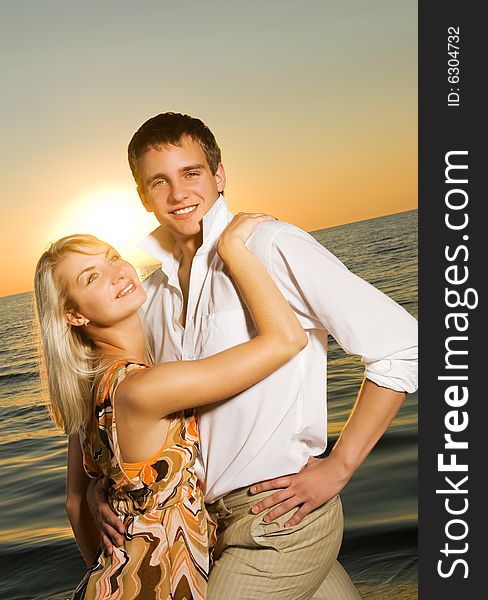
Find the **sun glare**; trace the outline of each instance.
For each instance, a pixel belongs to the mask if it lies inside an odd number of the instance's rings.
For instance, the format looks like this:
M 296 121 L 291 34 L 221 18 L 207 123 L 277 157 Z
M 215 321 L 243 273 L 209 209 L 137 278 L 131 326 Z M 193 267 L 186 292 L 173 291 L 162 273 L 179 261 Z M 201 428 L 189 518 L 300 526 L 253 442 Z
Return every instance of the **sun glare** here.
M 128 187 L 113 187 L 99 189 L 81 196 L 71 202 L 57 222 L 53 224 L 53 239 L 74 233 L 89 233 L 112 245 L 126 258 L 137 265 L 143 262 L 143 253 L 136 248 L 136 244 L 158 225 L 157 221 L 151 213 L 147 213 L 142 206 L 135 190 Z

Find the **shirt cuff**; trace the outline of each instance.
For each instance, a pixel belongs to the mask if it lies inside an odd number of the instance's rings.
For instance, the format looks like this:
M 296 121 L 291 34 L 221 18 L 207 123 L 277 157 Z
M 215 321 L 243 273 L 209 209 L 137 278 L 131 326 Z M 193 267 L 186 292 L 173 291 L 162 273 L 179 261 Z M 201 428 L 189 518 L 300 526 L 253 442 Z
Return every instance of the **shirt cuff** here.
M 380 386 L 385 387 L 400 392 L 414 393 L 418 387 L 418 375 L 417 358 L 400 359 L 398 358 L 392 359 L 384 359 L 367 363 L 365 371 L 365 377 Z

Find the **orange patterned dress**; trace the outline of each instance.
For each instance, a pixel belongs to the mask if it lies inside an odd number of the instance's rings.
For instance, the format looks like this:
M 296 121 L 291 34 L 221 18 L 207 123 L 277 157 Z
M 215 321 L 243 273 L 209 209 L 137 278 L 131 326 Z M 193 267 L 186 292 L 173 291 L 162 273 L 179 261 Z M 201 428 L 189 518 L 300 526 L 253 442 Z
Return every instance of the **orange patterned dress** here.
M 119 600 L 205 600 L 209 569 L 209 540 L 214 534 L 213 524 L 208 520 L 203 495 L 193 468 L 198 450 L 198 433 L 194 416 L 185 416 L 183 412 L 172 415 L 164 445 L 152 459 L 140 464 L 134 471 L 134 465 L 124 464 L 118 442 L 113 398 L 116 388 L 130 370 L 148 367 L 144 365 L 122 361 L 111 366 L 104 374 L 98 387 L 93 421 L 83 437 L 84 468 L 91 477 L 107 476 L 110 480 L 109 504 L 126 525 L 125 544 L 123 548 L 115 548 L 112 557 L 102 551 L 72 596 L 72 600 Z

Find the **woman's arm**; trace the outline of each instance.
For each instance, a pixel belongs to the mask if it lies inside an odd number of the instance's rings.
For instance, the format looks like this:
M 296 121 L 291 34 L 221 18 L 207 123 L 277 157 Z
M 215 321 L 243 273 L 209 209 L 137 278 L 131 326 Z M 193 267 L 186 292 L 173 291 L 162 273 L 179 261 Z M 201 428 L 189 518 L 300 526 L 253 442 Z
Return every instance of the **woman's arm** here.
M 91 478 L 85 472 L 83 466 L 82 452 L 78 435 L 69 435 L 68 449 L 66 511 L 69 520 L 78 546 L 82 556 L 88 566 L 92 564 L 96 555 L 99 544 L 99 534 L 90 512 L 86 498 L 86 492 Z
M 227 228 L 218 243 L 218 251 L 250 312 L 259 335 L 249 341 L 207 358 L 199 360 L 164 363 L 145 370 L 135 370 L 118 386 L 117 401 L 146 414 L 159 418 L 185 408 L 195 407 L 223 400 L 232 396 L 255 384 L 285 364 L 307 345 L 307 337 L 292 310 L 279 291 L 262 263 L 247 249 L 245 242 L 257 224 L 273 218 L 268 216 L 238 214 Z

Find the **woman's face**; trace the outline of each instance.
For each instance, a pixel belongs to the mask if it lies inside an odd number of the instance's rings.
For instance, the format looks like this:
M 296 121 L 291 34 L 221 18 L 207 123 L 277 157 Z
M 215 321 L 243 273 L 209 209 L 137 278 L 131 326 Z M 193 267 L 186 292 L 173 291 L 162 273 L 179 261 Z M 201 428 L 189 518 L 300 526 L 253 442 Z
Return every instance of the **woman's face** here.
M 77 309 L 67 312 L 67 322 L 73 325 L 84 325 L 88 319 L 92 326 L 107 327 L 112 326 L 134 314 L 140 307 L 146 299 L 146 295 L 133 266 L 121 258 L 112 247 L 102 244 L 97 252 L 97 247 L 92 248 L 93 254 L 86 254 L 71 252 L 64 257 L 55 270 L 54 276 L 67 284 L 69 295 Z

